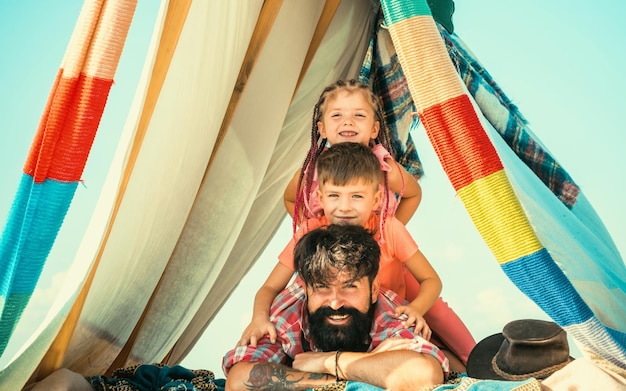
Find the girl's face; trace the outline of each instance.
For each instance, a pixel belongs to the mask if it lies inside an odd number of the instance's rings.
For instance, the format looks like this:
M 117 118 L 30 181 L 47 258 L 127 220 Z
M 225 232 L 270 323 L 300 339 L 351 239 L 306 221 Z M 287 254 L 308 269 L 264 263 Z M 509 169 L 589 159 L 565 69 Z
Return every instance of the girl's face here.
M 326 102 L 321 120 L 318 123 L 318 128 L 322 137 L 327 139 L 331 145 L 343 142 L 355 142 L 367 145 L 378 136 L 380 124 L 376 119 L 375 113 L 371 103 L 368 100 L 363 92 L 359 91 L 350 92 L 341 90 L 331 99 Z

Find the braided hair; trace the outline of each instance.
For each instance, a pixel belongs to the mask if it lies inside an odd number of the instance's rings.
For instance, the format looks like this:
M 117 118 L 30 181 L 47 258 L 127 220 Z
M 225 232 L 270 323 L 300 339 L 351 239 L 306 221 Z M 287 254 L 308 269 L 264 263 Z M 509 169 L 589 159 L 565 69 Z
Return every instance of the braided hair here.
M 336 97 L 341 90 L 350 93 L 358 92 L 363 94 L 374 110 L 375 118 L 381 125 L 377 137 L 373 140 L 373 144 L 380 144 L 394 156 L 384 116 L 383 107 L 379 97 L 372 91 L 371 87 L 354 79 L 337 81 L 323 90 L 313 110 L 310 146 L 300 171 L 296 189 L 293 222 L 294 233 L 300 225 L 307 220 L 306 207 L 309 203 L 317 159 L 326 147 L 327 139 L 322 137 L 318 128 L 318 124 L 322 119 L 327 103 Z M 383 223 L 389 208 L 387 172 L 383 171 L 384 201 L 381 219 Z

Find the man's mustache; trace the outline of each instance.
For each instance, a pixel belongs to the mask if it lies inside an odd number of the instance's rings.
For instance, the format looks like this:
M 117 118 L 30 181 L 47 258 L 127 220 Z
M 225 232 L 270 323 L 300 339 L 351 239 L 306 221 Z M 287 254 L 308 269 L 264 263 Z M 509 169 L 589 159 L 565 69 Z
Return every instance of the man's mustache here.
M 327 306 L 321 307 L 315 311 L 312 315 L 317 318 L 323 317 L 338 316 L 348 315 L 351 316 L 357 314 L 363 314 L 354 307 L 349 307 L 343 306 L 337 309 L 332 308 Z

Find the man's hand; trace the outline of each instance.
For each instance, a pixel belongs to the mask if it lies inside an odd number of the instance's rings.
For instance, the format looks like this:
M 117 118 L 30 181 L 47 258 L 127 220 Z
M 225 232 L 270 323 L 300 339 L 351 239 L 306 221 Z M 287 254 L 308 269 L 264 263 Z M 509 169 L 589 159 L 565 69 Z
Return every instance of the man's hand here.
M 253 318 L 252 322 L 248 325 L 242 334 L 242 336 L 238 342 L 236 346 L 244 346 L 249 345 L 256 347 L 258 342 L 263 336 L 268 335 L 271 343 L 276 343 L 276 330 L 274 324 L 267 318 L 264 319 L 260 318 Z
M 293 368 L 304 372 L 317 373 L 326 373 L 334 376 L 335 374 L 334 367 L 335 369 L 335 351 L 331 352 L 305 352 L 296 355 L 292 364 Z
M 320 373 L 326 373 L 335 376 L 335 356 L 336 352 L 305 352 L 296 355 L 292 365 L 293 368 L 303 372 Z M 383 352 L 406 350 L 412 350 L 415 340 L 401 337 L 391 337 L 381 342 L 375 349 L 368 353 L 360 353 L 364 356 L 371 355 Z

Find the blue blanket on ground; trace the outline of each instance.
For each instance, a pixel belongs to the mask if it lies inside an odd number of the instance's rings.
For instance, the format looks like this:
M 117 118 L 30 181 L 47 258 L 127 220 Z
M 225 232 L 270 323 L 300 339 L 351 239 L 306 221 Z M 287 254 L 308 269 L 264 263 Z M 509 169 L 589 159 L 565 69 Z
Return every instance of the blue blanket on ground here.
M 445 390 L 466 391 L 527 391 L 540 391 L 541 389 L 539 381 L 533 378 L 522 381 L 508 381 L 486 380 L 477 379 L 464 376 L 457 379 L 455 383 L 439 385 L 428 390 L 431 391 L 441 391 Z M 347 382 L 344 391 L 383 391 L 383 389 L 365 383 L 351 382 Z

